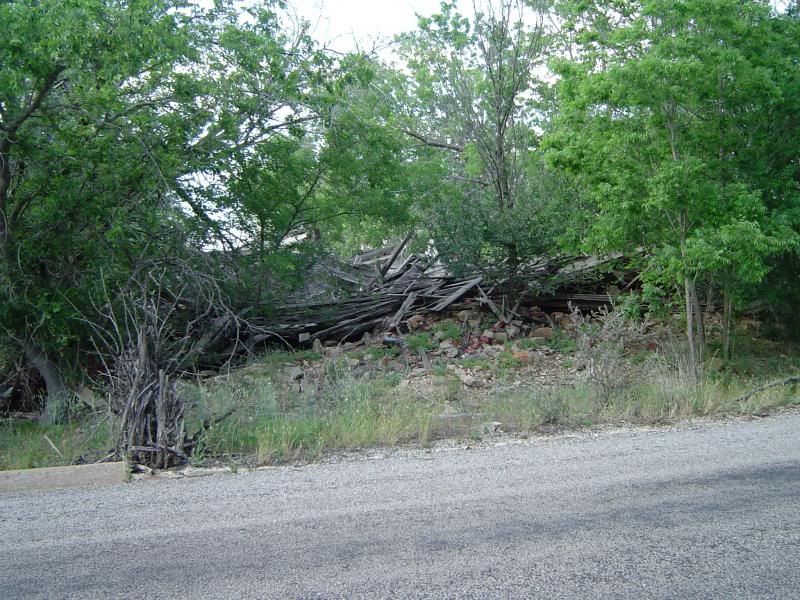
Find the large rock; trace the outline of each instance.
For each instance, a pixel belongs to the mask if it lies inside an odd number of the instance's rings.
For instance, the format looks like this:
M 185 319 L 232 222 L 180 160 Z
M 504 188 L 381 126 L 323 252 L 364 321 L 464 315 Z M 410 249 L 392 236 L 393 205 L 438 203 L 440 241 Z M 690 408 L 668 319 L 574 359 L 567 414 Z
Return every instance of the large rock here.
M 425 320 L 424 316 L 419 314 L 415 314 L 408 318 L 407 321 L 408 327 L 413 330 L 419 329 L 423 325 Z
M 327 358 L 339 358 L 342 354 L 341 348 L 337 346 L 329 347 L 324 349 L 324 356 Z
M 288 375 L 291 381 L 296 382 L 300 382 L 304 377 L 304 373 L 303 369 L 297 366 L 291 367 L 288 372 Z

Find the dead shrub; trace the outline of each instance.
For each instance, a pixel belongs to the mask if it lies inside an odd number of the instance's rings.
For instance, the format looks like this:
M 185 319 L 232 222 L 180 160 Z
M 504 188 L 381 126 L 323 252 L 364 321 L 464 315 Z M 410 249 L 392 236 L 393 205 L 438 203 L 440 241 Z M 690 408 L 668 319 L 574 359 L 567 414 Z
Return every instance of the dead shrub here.
M 641 344 L 644 339 L 644 325 L 631 319 L 622 311 L 602 307 L 599 311 L 588 315 L 583 313 L 576 307 L 570 305 L 570 318 L 574 328 L 578 348 L 576 354 L 578 360 L 585 370 L 587 380 L 595 400 L 600 407 L 605 407 L 620 393 L 630 385 L 637 372 L 627 357 L 627 348 Z

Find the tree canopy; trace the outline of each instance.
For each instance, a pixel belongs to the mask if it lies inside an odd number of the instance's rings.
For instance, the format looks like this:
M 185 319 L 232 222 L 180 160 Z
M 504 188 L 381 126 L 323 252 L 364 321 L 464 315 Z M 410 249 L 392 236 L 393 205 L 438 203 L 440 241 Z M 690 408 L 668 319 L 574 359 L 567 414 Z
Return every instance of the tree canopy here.
M 459 14 L 455 2 L 443 1 L 437 14 L 419 16 L 418 28 L 398 38 L 394 63 L 365 53 L 337 54 L 318 46 L 305 22 L 290 19 L 283 0 L 251 4 L 173 0 L 10 0 L 0 3 L 0 321 L 5 337 L 45 378 L 50 399 L 63 394 L 90 370 L 94 328 L 116 308 L 128 306 L 130 291 L 183 290 L 173 326 L 201 340 L 209 333 L 199 324 L 229 314 L 268 314 L 323 257 L 417 230 L 419 243 L 457 274 L 478 271 L 525 291 L 519 276 L 526 261 L 558 253 L 626 251 L 640 263 L 646 294 L 684 304 L 692 362 L 701 365 L 705 343 L 701 303 L 719 296 L 725 309 L 725 354 L 736 309 L 757 297 L 768 299 L 775 311 L 800 294 L 796 271 L 800 229 L 800 16 L 795 3 L 782 12 L 762 0 L 639 0 L 475 1 L 471 14 Z

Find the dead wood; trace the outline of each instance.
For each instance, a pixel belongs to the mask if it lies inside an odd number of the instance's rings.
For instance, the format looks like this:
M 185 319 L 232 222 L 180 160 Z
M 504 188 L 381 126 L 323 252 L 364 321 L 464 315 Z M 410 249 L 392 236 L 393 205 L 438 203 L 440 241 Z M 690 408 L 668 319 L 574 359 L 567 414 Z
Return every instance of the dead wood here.
M 800 375 L 796 375 L 780 380 L 772 382 L 754 389 L 735 399 L 734 402 L 742 402 L 747 400 L 757 394 L 772 388 L 785 386 L 792 384 L 800 383 Z
M 278 319 L 250 319 L 246 322 L 251 331 L 259 330 L 259 335 L 247 338 L 258 343 L 281 341 L 296 345 L 307 345 L 318 339 L 341 341 L 376 328 L 397 329 L 408 315 L 421 312 L 441 312 L 452 309 L 459 303 L 475 301 L 487 307 L 505 324 L 518 317 L 523 300 L 519 296 L 512 308 L 506 305 L 507 290 L 503 282 L 483 289 L 484 277 L 475 274 L 466 278 L 455 278 L 440 265 L 413 254 L 404 254 L 410 235 L 405 238 L 360 254 L 349 261 L 336 261 L 330 266 L 329 273 L 344 286 L 339 296 L 325 302 L 291 302 L 277 309 Z M 610 304 L 611 298 L 606 294 L 594 293 L 604 278 L 608 279 L 607 268 L 609 262 L 620 258 L 616 255 L 608 258 L 588 257 L 568 257 L 540 258 L 520 267 L 520 277 L 525 281 L 528 292 L 535 290 L 540 293 L 525 295 L 524 304 L 544 306 L 552 310 L 565 309 L 569 303 L 594 308 Z

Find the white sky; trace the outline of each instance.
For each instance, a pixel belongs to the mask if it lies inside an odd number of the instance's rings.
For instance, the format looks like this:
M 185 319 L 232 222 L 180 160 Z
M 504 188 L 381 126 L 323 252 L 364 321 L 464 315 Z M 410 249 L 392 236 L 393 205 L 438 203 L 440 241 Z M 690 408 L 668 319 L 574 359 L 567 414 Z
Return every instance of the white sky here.
M 387 43 L 397 34 L 415 29 L 417 21 L 415 13 L 427 16 L 437 12 L 440 5 L 440 0 L 289 0 L 290 7 L 301 17 L 309 21 L 312 26 L 312 35 L 317 41 L 336 51 L 345 52 L 357 49 L 368 51 Z M 458 0 L 458 7 L 461 14 L 472 15 L 472 0 Z M 772 5 L 782 10 L 787 6 L 789 0 L 771 0 Z M 381 52 L 385 58 L 388 53 Z
M 290 5 L 297 14 L 311 23 L 313 37 L 330 48 L 342 52 L 350 51 L 355 49 L 368 50 L 389 42 L 396 34 L 415 29 L 417 21 L 415 14 L 429 15 L 439 11 L 440 0 L 290 0 Z M 469 14 L 472 5 L 471 0 L 459 0 L 461 13 Z

